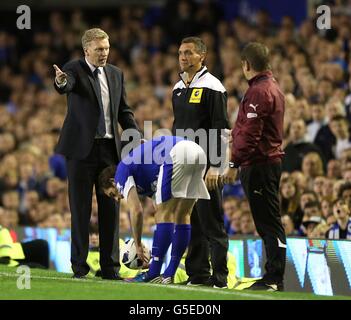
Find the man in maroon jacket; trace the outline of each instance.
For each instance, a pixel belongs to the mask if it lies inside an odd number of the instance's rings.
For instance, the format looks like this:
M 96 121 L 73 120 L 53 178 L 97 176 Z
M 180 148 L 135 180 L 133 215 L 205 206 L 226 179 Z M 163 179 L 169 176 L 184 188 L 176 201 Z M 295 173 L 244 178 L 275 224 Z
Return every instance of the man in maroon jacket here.
M 286 238 L 281 221 L 278 195 L 281 172 L 281 160 L 284 153 L 281 148 L 283 136 L 284 96 L 270 70 L 269 59 L 269 51 L 267 47 L 259 43 L 250 43 L 242 50 L 242 68 L 245 76 L 249 83 L 249 87 L 241 103 L 237 120 L 232 133 L 232 150 L 228 169 L 223 174 L 223 183 L 233 183 L 237 174 L 237 168 L 240 168 L 240 179 L 249 202 L 257 230 L 264 242 L 266 253 L 267 262 L 265 266 L 266 272 L 261 280 L 257 281 L 249 289 L 273 291 L 283 290 L 283 279 L 285 267 L 286 249 Z

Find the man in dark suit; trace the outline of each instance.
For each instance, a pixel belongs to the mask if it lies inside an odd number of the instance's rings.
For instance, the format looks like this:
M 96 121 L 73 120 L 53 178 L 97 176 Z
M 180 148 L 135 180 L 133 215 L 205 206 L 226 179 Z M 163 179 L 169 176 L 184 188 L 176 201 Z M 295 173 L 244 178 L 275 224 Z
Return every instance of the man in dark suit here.
M 54 64 L 56 75 L 54 85 L 59 94 L 67 94 L 68 111 L 60 135 L 56 151 L 66 157 L 68 175 L 69 201 L 72 215 L 71 246 L 71 257 L 72 269 L 76 278 L 83 278 L 89 271 L 89 267 L 86 262 L 89 245 L 89 225 L 93 191 L 94 185 L 97 198 L 98 208 L 101 265 L 102 279 L 119 279 L 119 236 L 118 232 L 119 216 L 119 207 L 113 200 L 103 194 L 98 182 L 98 176 L 103 169 L 111 165 L 118 163 L 121 158 L 121 139 L 118 132 L 118 122 L 123 130 L 130 129 L 135 129 L 140 140 L 141 135 L 135 121 L 134 116 L 126 101 L 122 71 L 116 67 L 106 63 L 109 52 L 109 37 L 103 30 L 95 28 L 86 31 L 82 38 L 82 44 L 85 56 L 83 59 L 68 62 L 61 70 Z

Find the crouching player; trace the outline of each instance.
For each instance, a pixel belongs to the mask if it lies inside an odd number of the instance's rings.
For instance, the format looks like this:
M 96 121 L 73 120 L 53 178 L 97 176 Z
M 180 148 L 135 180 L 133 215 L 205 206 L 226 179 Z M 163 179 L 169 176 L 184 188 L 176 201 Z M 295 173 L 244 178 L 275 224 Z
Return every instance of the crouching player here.
M 133 236 L 136 244 L 139 258 L 146 262 L 142 247 L 141 240 L 143 220 L 143 209 L 138 195 L 152 197 L 156 204 L 156 229 L 153 236 L 152 261 L 148 271 L 129 280 L 133 282 L 148 282 L 169 284 L 173 282 L 173 278 L 182 256 L 188 245 L 191 233 L 190 216 L 193 207 L 197 199 L 209 199 L 210 197 L 203 179 L 207 163 L 206 154 L 200 146 L 193 142 L 185 140 L 181 137 L 169 136 L 161 136 L 142 144 L 130 152 L 119 164 L 116 170 L 115 166 L 106 168 L 100 175 L 100 184 L 105 194 L 118 201 L 123 198 L 127 200 L 127 204 L 130 210 Z M 160 274 L 164 256 L 172 243 L 171 259 L 163 275 Z

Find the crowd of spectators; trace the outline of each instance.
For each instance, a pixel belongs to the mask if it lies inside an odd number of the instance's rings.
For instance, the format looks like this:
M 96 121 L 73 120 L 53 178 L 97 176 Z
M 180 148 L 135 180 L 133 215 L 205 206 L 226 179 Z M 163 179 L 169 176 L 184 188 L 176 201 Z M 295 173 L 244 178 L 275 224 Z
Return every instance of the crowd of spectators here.
M 332 30 L 320 30 L 316 28 L 316 15 L 311 16 L 297 26 L 290 16 L 283 17 L 279 25 L 274 25 L 265 11 L 258 11 L 251 23 L 239 17 L 227 22 L 213 1 L 205 1 L 197 7 L 193 2 L 184 0 L 171 3 L 161 15 L 153 15 L 144 7 L 122 6 L 92 25 L 84 11 L 77 9 L 68 15 L 58 11 L 49 13 L 42 29 L 35 28 L 27 34 L 25 41 L 11 32 L 0 31 L 0 224 L 10 228 L 22 225 L 62 228 L 70 228 L 70 213 L 68 204 L 65 160 L 53 151 L 66 113 L 66 98 L 57 94 L 53 87 L 54 71 L 52 67 L 54 63 L 60 66 L 68 60 L 82 57 L 81 41 L 82 31 L 97 25 L 109 34 L 111 47 L 108 62 L 123 69 L 128 100 L 140 128 L 144 130 L 144 121 L 152 121 L 152 130 L 144 133 L 147 140 L 160 128 L 166 135 L 173 122 L 171 95 L 174 84 L 179 80 L 178 49 L 180 38 L 191 35 L 199 35 L 205 42 L 208 49 L 206 65 L 210 72 L 222 80 L 228 94 L 228 114 L 232 127 L 236 120 L 239 104 L 248 85 L 241 71 L 240 50 L 248 41 L 261 41 L 271 49 L 271 67 L 286 97 L 286 101 L 283 173 L 280 190 L 282 218 L 287 235 L 294 236 L 324 237 L 333 224 L 341 221 L 338 215 L 340 208 L 349 216 L 351 195 L 351 139 L 349 126 L 351 118 L 351 67 L 350 58 L 351 36 L 351 22 L 348 10 L 340 10 L 342 2 L 332 8 Z M 227 231 L 231 236 L 256 234 L 248 203 L 243 197 L 240 187 L 227 194 L 223 201 Z M 144 199 L 144 232 L 153 232 L 155 209 L 150 199 Z M 122 202 L 120 217 L 121 233 L 130 231 L 128 208 Z M 97 204 L 94 198 L 91 223 L 97 223 Z

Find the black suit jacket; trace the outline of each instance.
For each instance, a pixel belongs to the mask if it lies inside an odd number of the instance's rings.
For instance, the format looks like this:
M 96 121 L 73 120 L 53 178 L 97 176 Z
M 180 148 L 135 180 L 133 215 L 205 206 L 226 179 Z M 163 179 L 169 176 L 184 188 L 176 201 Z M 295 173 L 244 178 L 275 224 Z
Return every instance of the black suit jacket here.
M 100 112 L 99 103 L 96 84 L 92 72 L 83 58 L 66 63 L 62 69 L 67 75 L 67 85 L 60 89 L 54 82 L 55 89 L 61 94 L 67 94 L 67 102 L 68 108 L 66 116 L 55 151 L 69 158 L 76 159 L 83 159 L 88 156 L 92 148 L 98 124 Z M 104 68 L 109 86 L 110 102 L 112 117 L 111 122 L 119 160 L 121 159 L 121 139 L 118 130 L 118 122 L 123 130 L 131 128 L 136 129 L 141 137 L 140 132 L 134 118 L 133 112 L 127 104 L 122 70 L 108 63 Z

